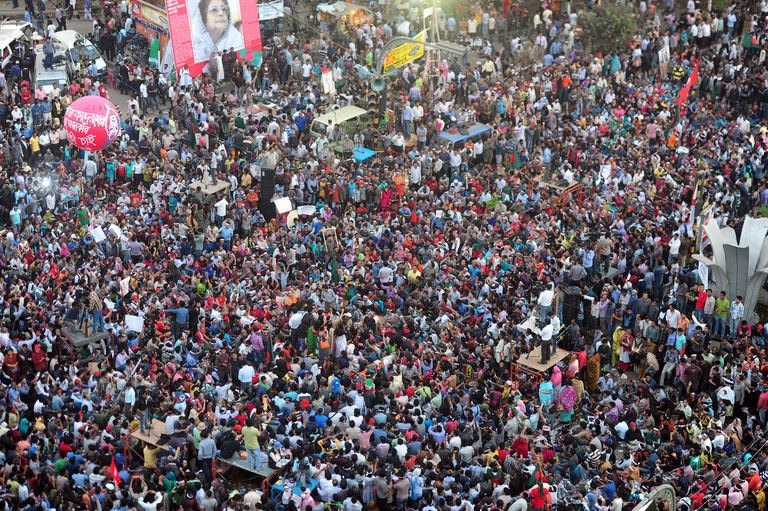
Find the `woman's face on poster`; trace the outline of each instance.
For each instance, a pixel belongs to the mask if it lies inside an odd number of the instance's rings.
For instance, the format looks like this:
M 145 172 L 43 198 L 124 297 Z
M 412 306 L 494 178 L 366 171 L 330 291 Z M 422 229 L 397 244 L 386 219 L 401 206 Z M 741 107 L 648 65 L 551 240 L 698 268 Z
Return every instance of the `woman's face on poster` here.
M 225 0 L 210 0 L 207 4 L 206 12 L 201 13 L 205 22 L 206 27 L 214 42 L 223 36 L 230 24 L 230 10 L 229 3 Z

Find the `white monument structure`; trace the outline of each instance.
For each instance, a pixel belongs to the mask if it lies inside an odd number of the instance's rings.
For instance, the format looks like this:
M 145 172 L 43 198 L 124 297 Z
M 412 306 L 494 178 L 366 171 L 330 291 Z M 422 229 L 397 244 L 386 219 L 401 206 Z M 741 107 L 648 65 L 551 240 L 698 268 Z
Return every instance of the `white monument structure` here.
M 694 254 L 694 259 L 706 266 L 706 270 L 699 272 L 705 275 L 709 282 L 705 282 L 716 294 L 724 290 L 729 300 L 733 300 L 737 296 L 742 296 L 745 309 L 744 318 L 751 321 L 760 291 L 768 274 L 768 218 L 753 218 L 747 214 L 738 240 L 735 231 L 732 227 L 720 228 L 717 222 L 711 219 L 703 224 L 703 231 L 712 249 L 712 259 L 701 254 Z M 702 247 L 706 246 L 702 241 Z

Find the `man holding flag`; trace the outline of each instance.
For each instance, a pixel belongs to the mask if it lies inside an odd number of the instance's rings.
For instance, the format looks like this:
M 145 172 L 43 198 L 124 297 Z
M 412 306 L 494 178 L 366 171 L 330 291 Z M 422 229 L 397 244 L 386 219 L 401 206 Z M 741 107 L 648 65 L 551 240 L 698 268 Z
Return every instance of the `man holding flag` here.
M 691 90 L 696 84 L 699 80 L 699 73 L 698 71 L 699 63 L 698 59 L 693 59 L 692 64 L 693 68 L 685 84 L 678 92 L 678 96 L 676 100 L 675 99 L 675 104 L 679 107 L 686 103 Z

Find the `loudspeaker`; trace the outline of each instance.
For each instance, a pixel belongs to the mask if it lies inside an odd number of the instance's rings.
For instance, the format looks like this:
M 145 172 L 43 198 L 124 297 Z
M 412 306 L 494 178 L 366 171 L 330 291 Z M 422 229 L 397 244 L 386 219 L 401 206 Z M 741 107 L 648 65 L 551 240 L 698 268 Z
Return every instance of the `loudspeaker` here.
M 275 182 L 276 178 L 274 169 L 262 169 L 262 175 L 258 205 L 258 208 L 267 221 L 275 218 L 276 214 L 275 206 L 272 200 L 275 189 Z
M 568 326 L 571 322 L 574 319 L 578 320 L 578 316 L 582 293 L 581 289 L 576 286 L 569 286 L 564 289 L 563 298 L 563 325 Z

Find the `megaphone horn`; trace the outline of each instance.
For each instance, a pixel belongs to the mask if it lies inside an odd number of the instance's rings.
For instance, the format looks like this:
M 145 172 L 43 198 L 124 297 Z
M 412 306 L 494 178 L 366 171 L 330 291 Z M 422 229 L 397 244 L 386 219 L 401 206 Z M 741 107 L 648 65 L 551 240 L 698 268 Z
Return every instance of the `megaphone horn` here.
M 384 90 L 385 86 L 385 81 L 381 78 L 375 78 L 371 83 L 371 89 L 377 92 L 380 92 Z

